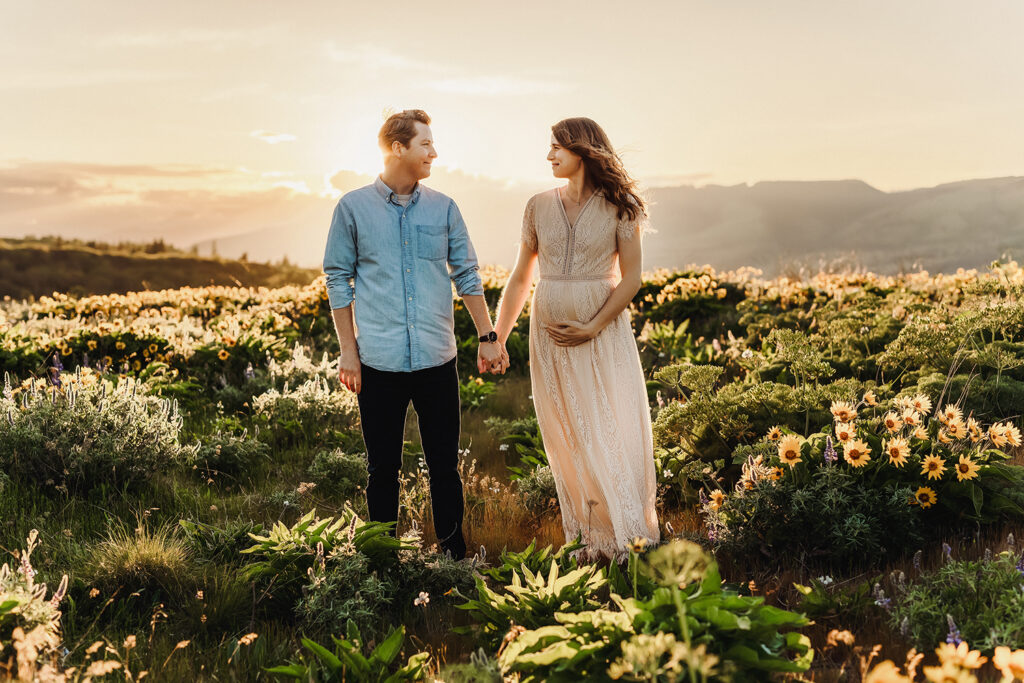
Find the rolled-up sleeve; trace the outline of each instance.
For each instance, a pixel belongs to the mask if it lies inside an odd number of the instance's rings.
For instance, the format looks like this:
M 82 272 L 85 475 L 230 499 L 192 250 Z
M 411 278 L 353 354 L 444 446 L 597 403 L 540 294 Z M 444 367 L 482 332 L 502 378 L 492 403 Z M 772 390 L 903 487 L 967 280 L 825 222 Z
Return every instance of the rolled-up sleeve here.
M 335 208 L 328 235 L 323 262 L 323 270 L 326 276 L 326 284 L 329 302 L 332 309 L 345 308 L 354 301 L 354 287 L 352 281 L 355 274 L 355 265 L 357 256 L 355 226 L 351 215 L 340 199 Z
M 450 269 L 450 276 L 455 284 L 457 293 L 460 297 L 471 295 L 484 295 L 477 257 L 473 246 L 469 237 L 468 230 L 460 211 L 454 201 L 449 203 L 448 218 L 448 262 Z

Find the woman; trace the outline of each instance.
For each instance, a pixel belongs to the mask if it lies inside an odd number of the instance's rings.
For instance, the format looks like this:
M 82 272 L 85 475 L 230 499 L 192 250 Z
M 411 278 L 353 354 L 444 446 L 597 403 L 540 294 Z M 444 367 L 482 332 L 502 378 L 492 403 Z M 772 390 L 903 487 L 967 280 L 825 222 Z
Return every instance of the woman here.
M 641 285 L 641 232 L 646 213 L 645 203 L 600 126 L 589 118 L 570 118 L 553 125 L 549 159 L 555 177 L 568 180 L 567 185 L 532 196 L 526 207 L 517 263 L 504 290 L 495 331 L 504 345 L 523 308 L 532 282 L 535 261 L 539 261 L 541 275 L 532 301 L 529 343 L 534 406 L 555 482 L 567 541 L 581 534 L 589 557 L 603 555 L 617 560 L 627 556 L 626 546 L 637 536 L 653 544 L 660 539 L 655 507 L 656 481 L 649 407 L 643 374 L 627 308 Z

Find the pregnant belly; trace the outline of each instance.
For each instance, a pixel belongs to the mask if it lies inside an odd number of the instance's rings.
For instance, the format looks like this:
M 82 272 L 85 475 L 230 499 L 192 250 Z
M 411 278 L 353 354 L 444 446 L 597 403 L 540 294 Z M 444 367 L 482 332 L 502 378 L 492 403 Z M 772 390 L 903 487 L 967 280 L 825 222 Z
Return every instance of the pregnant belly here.
M 543 325 L 568 321 L 589 322 L 603 306 L 615 285 L 614 280 L 561 281 L 540 279 L 536 288 L 531 311 L 531 320 Z

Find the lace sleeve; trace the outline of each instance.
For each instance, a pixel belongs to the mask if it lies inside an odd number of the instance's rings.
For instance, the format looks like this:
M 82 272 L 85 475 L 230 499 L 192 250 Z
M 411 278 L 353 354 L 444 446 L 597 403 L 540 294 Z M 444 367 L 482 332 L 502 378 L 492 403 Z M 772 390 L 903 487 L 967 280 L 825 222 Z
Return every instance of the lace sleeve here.
M 538 242 L 535 218 L 535 198 L 531 197 L 526 206 L 524 213 L 521 237 L 524 244 L 533 251 L 538 251 Z
M 631 219 L 627 216 L 619 219 L 616 229 L 616 234 L 619 241 L 629 241 L 638 236 L 642 236 L 647 230 L 647 217 L 641 214 L 635 218 Z

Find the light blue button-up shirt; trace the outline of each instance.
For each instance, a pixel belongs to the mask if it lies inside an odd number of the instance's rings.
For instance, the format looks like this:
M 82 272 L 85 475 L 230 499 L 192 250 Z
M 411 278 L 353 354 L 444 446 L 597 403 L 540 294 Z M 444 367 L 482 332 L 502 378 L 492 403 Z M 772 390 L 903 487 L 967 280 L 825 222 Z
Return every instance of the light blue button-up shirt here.
M 378 177 L 374 183 L 345 194 L 336 205 L 328 235 L 323 263 L 329 300 L 332 310 L 354 304 L 360 361 L 382 371 L 407 372 L 442 365 L 456 356 L 452 281 L 459 296 L 484 294 L 477 258 L 464 221 L 453 199 L 418 183 L 406 207 L 398 203 L 395 193 Z

